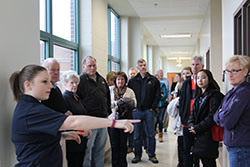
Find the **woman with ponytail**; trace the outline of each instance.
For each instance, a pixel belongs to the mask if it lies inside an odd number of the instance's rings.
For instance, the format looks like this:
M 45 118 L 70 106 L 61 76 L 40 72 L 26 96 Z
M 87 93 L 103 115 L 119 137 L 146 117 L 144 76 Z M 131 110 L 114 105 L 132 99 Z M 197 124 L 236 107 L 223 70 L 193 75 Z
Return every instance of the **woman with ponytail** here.
M 11 136 L 13 144 L 14 142 L 18 162 L 15 166 L 22 167 L 46 167 L 50 166 L 57 167 L 62 167 L 62 151 L 59 143 L 61 136 L 68 140 L 74 140 L 79 144 L 81 141 L 79 135 L 83 135 L 83 130 L 108 127 L 124 129 L 125 132 L 133 132 L 133 127 L 132 123 L 138 122 L 138 120 L 111 120 L 103 118 L 98 118 L 87 116 L 70 116 L 62 114 L 51 109 L 40 103 L 44 100 L 48 99 L 52 85 L 51 85 L 48 73 L 44 67 L 37 65 L 27 65 L 19 72 L 14 72 L 11 76 L 9 81 L 14 95 L 14 98 L 17 102 L 12 121 Z

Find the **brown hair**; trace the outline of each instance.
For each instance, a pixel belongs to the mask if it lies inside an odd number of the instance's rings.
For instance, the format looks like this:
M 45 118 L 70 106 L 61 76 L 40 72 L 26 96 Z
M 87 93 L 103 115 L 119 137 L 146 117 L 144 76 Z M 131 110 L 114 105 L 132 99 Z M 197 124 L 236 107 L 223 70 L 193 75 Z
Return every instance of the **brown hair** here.
M 116 72 L 114 71 L 110 71 L 106 76 L 106 79 L 107 83 L 109 80 L 113 80 L 114 82 L 114 78 L 116 74 Z
M 124 77 L 125 81 L 125 83 L 127 83 L 128 79 L 126 73 L 122 72 L 117 72 L 114 78 L 114 83 L 117 88 L 116 81 L 117 77 L 119 76 Z M 125 85 L 126 85 L 127 84 L 125 84 Z
M 9 81 L 14 97 L 14 98 L 17 102 L 19 100 L 19 96 L 24 93 L 24 82 L 28 80 L 28 81 L 32 81 L 36 76 L 39 72 L 43 71 L 47 71 L 46 68 L 43 67 L 39 65 L 26 65 L 21 71 L 17 71 L 13 73 L 9 79 Z
M 181 75 L 181 73 L 176 73 L 176 76 L 177 74 L 180 78 L 180 81 L 178 85 L 177 84 L 177 89 L 180 90 L 184 81 Z
M 192 75 L 192 71 L 190 66 L 187 66 L 183 68 L 181 72 L 181 73 L 185 70 L 189 70 L 191 73 Z

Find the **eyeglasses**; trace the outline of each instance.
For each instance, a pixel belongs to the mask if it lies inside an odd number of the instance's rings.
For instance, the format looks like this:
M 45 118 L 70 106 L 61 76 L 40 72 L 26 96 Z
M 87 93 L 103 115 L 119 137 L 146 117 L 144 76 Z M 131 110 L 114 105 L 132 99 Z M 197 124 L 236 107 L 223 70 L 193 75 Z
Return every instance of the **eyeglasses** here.
M 232 71 L 228 70 L 224 70 L 224 73 L 228 75 L 228 74 L 232 74 L 235 75 L 239 72 L 243 70 L 241 69 L 237 69 L 239 70 L 230 70 Z

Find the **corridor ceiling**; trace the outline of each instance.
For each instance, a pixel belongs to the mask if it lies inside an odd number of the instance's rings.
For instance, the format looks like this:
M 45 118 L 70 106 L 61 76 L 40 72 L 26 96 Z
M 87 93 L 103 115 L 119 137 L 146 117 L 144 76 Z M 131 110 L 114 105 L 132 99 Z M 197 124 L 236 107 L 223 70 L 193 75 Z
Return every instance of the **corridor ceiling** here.
M 146 39 L 148 45 L 159 46 L 161 51 L 161 56 L 172 56 L 189 57 L 193 55 L 198 43 L 199 39 L 200 31 L 204 21 L 209 5 L 209 0 L 108 0 L 108 2 L 113 9 L 121 16 L 140 17 L 143 25 L 143 34 Z M 160 35 L 165 35 L 167 34 L 191 34 L 190 38 L 169 39 L 165 38 L 161 38 Z

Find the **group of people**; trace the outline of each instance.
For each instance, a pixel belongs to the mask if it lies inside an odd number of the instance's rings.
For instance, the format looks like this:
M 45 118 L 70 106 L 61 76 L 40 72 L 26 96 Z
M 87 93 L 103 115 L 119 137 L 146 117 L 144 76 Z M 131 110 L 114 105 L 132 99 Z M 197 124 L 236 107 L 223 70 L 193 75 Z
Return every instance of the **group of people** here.
M 10 78 L 10 83 L 17 105 L 14 112 L 11 131 L 12 141 L 14 143 L 18 162 L 15 166 L 23 166 L 27 167 L 40 166 L 45 166 L 62 167 L 63 163 L 62 148 L 60 144 L 61 138 L 68 140 L 66 144 L 66 150 L 67 166 L 77 167 L 78 166 L 104 166 L 104 152 L 107 135 L 106 127 L 123 129 L 123 131 L 131 133 L 134 128 L 133 124 L 141 120 L 126 120 L 106 119 L 111 112 L 111 101 L 109 88 L 104 78 L 99 75 L 96 70 L 96 60 L 90 56 L 84 58 L 82 63 L 84 71 L 80 77 L 74 72 L 70 71 L 63 75 L 63 80 L 66 90 L 63 95 L 57 85 L 60 73 L 60 65 L 55 59 L 49 58 L 44 61 L 43 66 L 37 65 L 27 65 L 20 71 L 13 73 Z
M 212 127 L 217 124 L 225 129 L 224 134 L 224 143 L 228 151 L 230 167 L 244 167 L 250 165 L 250 139 L 246 136 L 250 134 L 250 125 L 247 120 L 250 115 L 249 109 L 250 105 L 250 101 L 247 95 L 250 90 L 250 85 L 246 80 L 250 67 L 250 58 L 246 56 L 234 56 L 228 60 L 224 73 L 227 77 L 232 89 L 228 91 L 225 96 L 220 92 L 220 88 L 213 76 L 210 70 L 203 69 L 203 58 L 200 56 L 196 56 L 191 59 L 191 67 L 189 71 L 184 72 L 187 68 L 182 69 L 182 76 L 187 72 L 190 77 L 183 77 L 184 80 L 176 98 L 170 102 L 167 110 L 174 119 L 173 126 L 178 137 L 178 167 L 197 167 L 202 163 L 204 167 L 216 167 L 216 160 L 219 155 L 218 147 L 220 142 L 213 140 L 212 133 Z
M 18 162 L 17 166 L 56 166 L 61 167 L 63 163 L 62 151 L 64 139 L 66 140 L 66 157 L 68 166 L 77 167 L 104 166 L 105 148 L 108 133 L 110 138 L 112 154 L 112 167 L 127 167 L 127 152 L 134 152 L 133 164 L 141 161 L 142 153 L 142 146 L 146 148 L 149 159 L 152 163 L 157 163 L 155 134 L 157 125 L 159 129 L 158 136 L 159 142 L 163 142 L 163 123 L 164 115 L 168 114 L 174 118 L 173 127 L 178 138 L 178 167 L 189 167 L 198 166 L 202 162 L 203 166 L 215 167 L 218 156 L 218 142 L 212 139 L 211 127 L 217 124 L 225 128 L 224 141 L 229 153 L 230 167 L 249 166 L 250 162 L 250 127 L 248 119 L 250 119 L 250 105 L 248 95 L 250 91 L 250 84 L 245 81 L 250 68 L 250 58 L 245 56 L 234 56 L 228 61 L 224 72 L 233 88 L 224 96 L 210 71 L 203 69 L 203 58 L 195 55 L 191 60 L 191 67 L 185 67 L 176 78 L 177 82 L 172 91 L 172 100 L 167 108 L 167 99 L 171 99 L 171 87 L 168 80 L 163 77 L 163 71 L 159 70 L 155 76 L 150 74 L 147 70 L 146 60 L 142 59 L 137 61 L 137 72 L 134 68 L 129 70 L 129 79 L 124 72 L 114 72 L 107 76 L 107 82 L 97 71 L 96 59 L 88 55 L 82 60 L 83 73 L 79 76 L 75 71 L 66 71 L 61 78 L 66 91 L 61 92 L 57 85 L 60 74 L 60 65 L 55 59 L 49 58 L 44 61 L 43 66 L 35 65 L 27 65 L 21 71 L 13 73 L 9 80 L 17 104 L 12 121 L 12 140 L 15 146 Z

